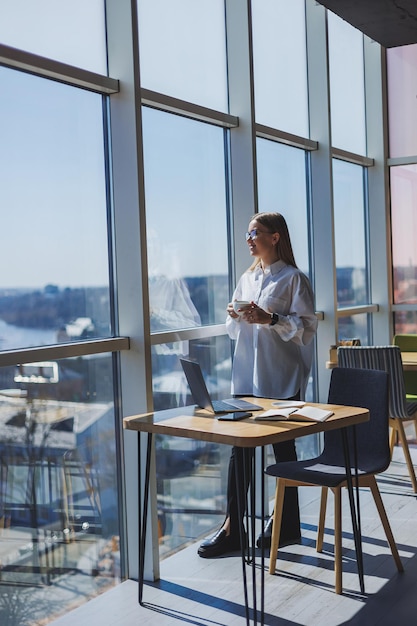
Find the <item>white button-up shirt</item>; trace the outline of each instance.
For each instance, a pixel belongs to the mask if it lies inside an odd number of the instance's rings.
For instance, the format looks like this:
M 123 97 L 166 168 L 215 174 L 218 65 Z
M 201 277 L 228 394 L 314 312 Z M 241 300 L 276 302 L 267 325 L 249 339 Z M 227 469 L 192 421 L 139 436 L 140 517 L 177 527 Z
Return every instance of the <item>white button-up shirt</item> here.
M 226 326 L 229 336 L 236 341 L 232 375 L 232 393 L 238 395 L 251 395 L 259 397 L 282 398 L 290 398 L 299 392 L 304 397 L 312 362 L 314 344 L 313 340 L 317 327 L 312 290 L 308 278 L 298 269 L 286 264 L 280 260 L 263 269 L 258 265 L 253 271 L 249 270 L 242 275 L 233 294 L 233 300 L 253 301 L 266 312 L 279 314 L 279 321 L 273 326 L 266 324 L 249 324 L 241 318 L 227 317 Z

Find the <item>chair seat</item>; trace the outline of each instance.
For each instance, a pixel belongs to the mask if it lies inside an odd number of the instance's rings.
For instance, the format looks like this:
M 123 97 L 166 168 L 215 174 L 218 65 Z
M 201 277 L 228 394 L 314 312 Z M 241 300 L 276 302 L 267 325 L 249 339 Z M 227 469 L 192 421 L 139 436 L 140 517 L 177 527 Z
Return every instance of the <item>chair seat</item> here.
M 343 484 L 347 480 L 345 466 L 329 463 L 326 455 L 321 455 L 318 457 L 302 461 L 281 462 L 267 467 L 264 472 L 277 478 L 283 478 L 305 483 L 333 488 Z M 374 459 L 371 459 L 368 468 L 364 465 L 358 468 L 358 476 L 372 475 L 383 471 L 387 468 L 386 464 L 380 467 L 376 467 Z M 355 474 L 355 470 L 352 467 L 352 478 Z

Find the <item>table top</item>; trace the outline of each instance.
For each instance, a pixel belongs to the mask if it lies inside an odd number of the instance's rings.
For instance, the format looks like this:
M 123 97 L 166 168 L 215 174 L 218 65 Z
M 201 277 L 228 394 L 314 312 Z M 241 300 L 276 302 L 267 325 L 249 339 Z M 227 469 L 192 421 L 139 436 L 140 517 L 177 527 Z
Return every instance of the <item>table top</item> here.
M 404 371 L 417 371 L 417 352 L 401 352 L 401 355 L 403 366 Z M 330 360 L 326 362 L 326 369 L 332 369 L 338 366 L 337 361 Z
M 369 410 L 358 407 L 312 403 L 305 404 L 333 411 L 333 415 L 323 422 L 273 421 L 266 422 L 254 421 L 255 411 L 251 417 L 242 420 L 233 422 L 217 420 L 215 416 L 193 406 L 183 407 L 150 413 L 130 416 L 123 419 L 123 427 L 127 430 L 175 436 L 242 447 L 255 447 L 294 439 L 299 437 L 353 425 L 369 420 Z M 273 408 L 272 403 L 277 400 L 256 398 L 256 402 L 266 410 Z M 253 402 L 255 398 L 251 397 L 246 399 Z
M 403 365 L 403 369 L 407 371 L 410 371 L 417 370 L 417 352 L 401 352 L 401 354 Z

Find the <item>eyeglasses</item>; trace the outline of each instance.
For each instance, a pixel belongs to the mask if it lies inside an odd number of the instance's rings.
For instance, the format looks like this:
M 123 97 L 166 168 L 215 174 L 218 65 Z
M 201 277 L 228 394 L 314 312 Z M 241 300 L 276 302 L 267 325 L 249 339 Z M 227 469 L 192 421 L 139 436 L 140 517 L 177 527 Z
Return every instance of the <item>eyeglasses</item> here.
M 245 236 L 247 242 L 249 239 L 255 240 L 259 234 L 263 234 L 261 233 L 268 234 L 272 234 L 272 232 L 270 231 L 264 231 L 257 229 L 253 229 L 249 232 L 247 232 L 246 231 Z

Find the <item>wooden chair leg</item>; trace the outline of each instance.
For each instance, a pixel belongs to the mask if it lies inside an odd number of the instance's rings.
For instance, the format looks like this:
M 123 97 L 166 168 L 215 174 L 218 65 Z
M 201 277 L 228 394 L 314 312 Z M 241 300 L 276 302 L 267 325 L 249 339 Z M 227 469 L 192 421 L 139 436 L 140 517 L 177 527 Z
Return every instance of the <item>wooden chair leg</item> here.
M 375 502 L 387 539 L 389 545 L 395 562 L 399 572 L 405 571 L 404 570 L 397 548 L 392 532 L 386 512 L 375 477 L 369 477 L 369 486 Z
M 276 482 L 275 498 L 271 542 L 270 555 L 269 574 L 275 574 L 277 556 L 281 526 L 283 505 L 285 490 L 285 483 L 284 479 L 280 479 L 278 478 Z
M 321 553 L 323 548 L 323 543 L 325 523 L 326 510 L 327 506 L 328 488 L 323 486 L 321 489 L 321 495 L 320 510 L 318 528 L 316 543 L 316 551 Z
M 391 460 L 392 459 L 393 451 L 398 439 L 398 435 L 397 431 L 396 422 L 395 420 L 390 420 L 390 437 L 389 441 L 390 453 Z
M 399 418 L 397 421 L 397 425 L 399 437 L 402 446 L 412 485 L 414 493 L 417 493 L 417 482 L 414 469 L 404 429 L 402 421 Z
M 338 487 L 332 490 L 334 494 L 334 519 L 335 523 L 334 530 L 334 538 L 335 542 L 334 547 L 334 560 L 335 582 L 335 594 L 342 594 L 342 529 L 341 506 L 341 488 Z

